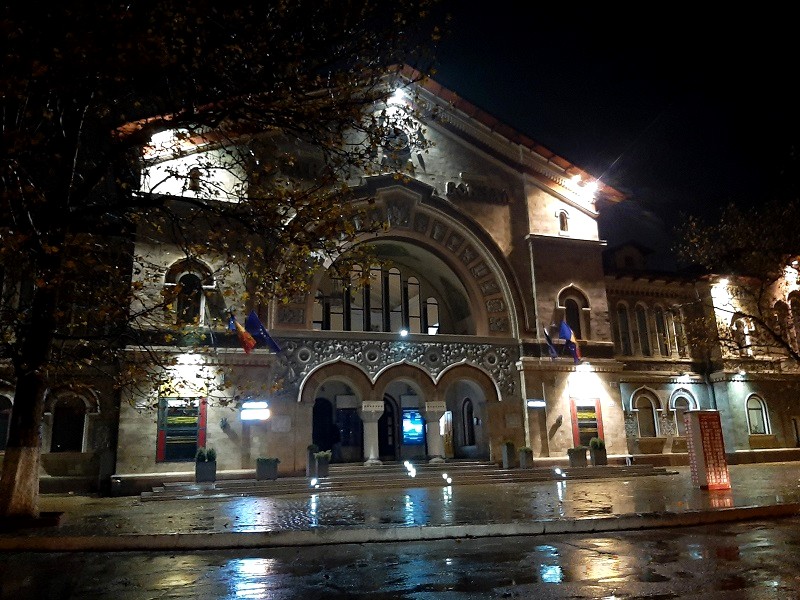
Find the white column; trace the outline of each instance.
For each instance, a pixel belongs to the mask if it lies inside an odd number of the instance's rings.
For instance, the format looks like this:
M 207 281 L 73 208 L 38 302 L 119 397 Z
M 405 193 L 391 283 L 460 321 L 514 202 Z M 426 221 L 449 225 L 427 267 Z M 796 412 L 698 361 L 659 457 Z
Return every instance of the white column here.
M 441 463 L 445 462 L 445 454 L 443 441 L 440 429 L 440 420 L 446 410 L 445 402 L 437 401 L 425 402 L 425 409 L 424 414 L 426 421 L 426 438 L 429 460 L 430 463 Z
M 365 458 L 365 466 L 381 465 L 382 463 L 379 458 L 379 448 L 378 421 L 383 414 L 384 410 L 384 402 L 382 401 L 367 401 L 363 402 L 359 412 L 363 425 L 363 451 Z

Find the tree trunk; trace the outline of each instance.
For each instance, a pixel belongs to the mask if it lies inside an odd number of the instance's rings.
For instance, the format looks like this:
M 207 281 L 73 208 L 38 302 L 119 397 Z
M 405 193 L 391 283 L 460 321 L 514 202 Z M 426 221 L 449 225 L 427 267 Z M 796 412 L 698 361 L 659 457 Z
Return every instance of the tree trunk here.
M 56 293 L 53 285 L 38 287 L 34 292 L 29 321 L 21 330 L 22 346 L 20 354 L 15 360 L 16 385 L 9 432 L 0 480 L 0 517 L 13 516 L 39 517 L 39 492 L 40 430 L 44 408 L 44 394 L 46 387 L 46 366 L 52 344 L 54 328 L 53 318 Z M 47 261 L 57 263 L 57 259 L 48 257 Z M 53 273 L 49 268 L 44 272 Z

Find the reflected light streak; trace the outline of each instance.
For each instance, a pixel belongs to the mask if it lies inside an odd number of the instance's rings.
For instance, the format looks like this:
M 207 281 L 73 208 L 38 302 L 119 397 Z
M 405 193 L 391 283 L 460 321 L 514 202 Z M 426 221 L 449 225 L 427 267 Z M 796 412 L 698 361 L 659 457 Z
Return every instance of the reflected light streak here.
M 559 565 L 540 565 L 539 570 L 539 575 L 542 582 L 547 583 L 561 583 L 564 577 L 563 568 Z

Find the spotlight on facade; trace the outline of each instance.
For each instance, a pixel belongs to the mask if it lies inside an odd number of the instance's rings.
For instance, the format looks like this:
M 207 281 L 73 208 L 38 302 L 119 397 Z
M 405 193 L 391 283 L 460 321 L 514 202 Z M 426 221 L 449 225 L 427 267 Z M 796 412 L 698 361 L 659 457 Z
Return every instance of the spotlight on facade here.
M 313 487 L 317 487 L 318 482 L 317 478 L 312 478 L 310 481 L 310 486 Z
M 406 337 L 408 334 L 408 330 L 406 329 L 401 329 L 399 332 L 400 336 L 402 337 Z
M 563 471 L 559 468 L 554 468 L 554 473 L 559 476 L 561 476 L 563 473 Z
M 447 473 L 442 473 L 442 478 L 446 480 L 448 479 L 448 477 Z
M 452 484 L 452 478 L 448 477 L 446 480 L 448 484 L 448 485 Z

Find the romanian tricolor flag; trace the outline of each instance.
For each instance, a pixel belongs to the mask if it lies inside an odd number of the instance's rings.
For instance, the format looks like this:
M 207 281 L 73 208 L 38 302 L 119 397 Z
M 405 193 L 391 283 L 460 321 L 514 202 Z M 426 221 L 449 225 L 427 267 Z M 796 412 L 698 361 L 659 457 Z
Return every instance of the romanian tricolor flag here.
M 229 320 L 229 329 L 236 332 L 242 347 L 245 353 L 248 355 L 257 344 L 257 343 L 253 336 L 236 320 L 235 316 L 231 313 Z

